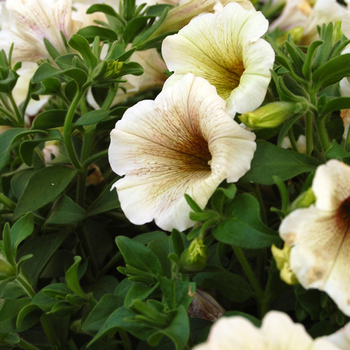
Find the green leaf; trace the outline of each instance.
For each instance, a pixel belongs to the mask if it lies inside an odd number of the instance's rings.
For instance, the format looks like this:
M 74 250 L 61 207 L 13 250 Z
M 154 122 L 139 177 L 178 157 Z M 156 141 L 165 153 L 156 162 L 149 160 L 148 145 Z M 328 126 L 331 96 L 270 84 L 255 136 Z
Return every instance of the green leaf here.
M 107 319 L 111 314 L 115 310 L 123 306 L 123 299 L 119 296 L 107 294 L 102 297 L 100 301 L 93 309 L 88 316 L 84 322 L 82 326 L 83 329 L 89 332 L 98 332 Z
M 142 31 L 142 29 L 146 27 L 147 23 L 150 19 L 154 18 L 154 16 L 145 16 L 141 17 L 137 17 L 128 22 L 123 32 L 123 37 L 125 42 L 128 43 L 132 42 L 132 41 L 135 37 L 137 35 Z
M 59 109 L 53 109 L 55 110 L 51 110 L 45 111 L 37 115 L 34 120 L 32 126 L 32 128 L 37 129 L 47 129 L 60 127 L 64 125 L 64 121 L 67 113 L 67 110 Z
M 34 211 L 40 208 L 54 200 L 69 184 L 76 174 L 76 171 L 70 168 L 62 166 L 49 166 L 41 169 L 32 175 L 29 180 L 25 189 L 20 198 L 13 216 L 17 218 L 25 214 L 30 211 Z
M 141 300 L 141 301 L 146 299 L 159 287 L 157 283 L 153 286 L 149 287 L 142 283 L 134 283 L 129 290 L 126 296 L 124 301 L 124 305 L 126 308 L 130 308 L 133 304 L 134 300 Z
M 132 75 L 139 76 L 143 74 L 144 73 L 144 69 L 143 68 L 139 63 L 133 62 L 129 62 L 125 63 L 125 61 L 122 68 L 122 72 L 119 74 L 122 76 L 130 74 Z
M 111 16 L 117 18 L 122 24 L 126 24 L 125 20 L 110 6 L 105 4 L 95 4 L 90 7 L 89 8 L 86 13 L 89 14 L 91 14 L 97 12 L 101 12 L 109 16 Z
M 350 153 L 346 151 L 334 140 L 331 145 L 329 149 L 325 152 L 327 159 L 333 159 L 345 158 L 350 157 Z
M 81 29 L 76 34 L 80 35 L 86 39 L 89 43 L 93 42 L 96 36 L 98 36 L 99 37 L 101 41 L 105 41 L 113 42 L 117 40 L 118 40 L 118 36 L 116 32 L 110 29 L 93 25 L 91 26 L 87 26 Z
M 112 190 L 110 189 L 111 185 L 108 185 L 104 190 L 96 199 L 87 210 L 87 216 L 91 216 L 95 215 L 111 210 L 120 208 L 120 204 L 116 190 Z
M 88 125 L 94 124 L 99 122 L 105 119 L 110 115 L 112 111 L 110 110 L 104 111 L 106 110 L 93 110 L 95 111 L 91 111 L 79 118 L 75 124 L 75 126 Z
M 55 202 L 52 209 L 49 217 L 46 222 L 46 225 L 68 225 L 77 223 L 81 221 L 86 217 L 86 213 L 84 209 L 83 209 L 77 204 L 69 197 L 65 195 L 63 195 Z
M 305 77 L 305 78 L 309 80 L 311 76 L 312 67 L 312 63 L 315 52 L 318 47 L 324 43 L 324 41 L 323 40 L 319 40 L 317 41 L 313 41 L 309 46 L 307 51 L 307 55 L 303 66 L 302 69 L 303 74 Z
M 275 232 L 263 224 L 260 219 L 260 209 L 258 201 L 251 195 L 247 194 L 243 194 L 234 198 L 226 210 L 226 220 L 220 222 L 213 230 L 213 236 L 220 242 L 236 246 L 247 249 L 257 249 L 269 247 L 273 244 L 278 244 L 280 239 L 276 232 Z
M 98 60 L 97 59 L 92 52 L 88 41 L 82 36 L 78 34 L 73 34 L 73 35 L 68 42 L 69 46 L 73 47 L 72 48 L 80 53 L 85 63 L 89 68 L 91 70 L 98 64 Z
M 171 339 L 174 342 L 176 350 L 182 350 L 186 345 L 188 341 L 190 335 L 189 318 L 188 320 L 187 310 L 181 305 L 177 310 L 176 314 L 171 323 L 167 328 L 159 330 L 153 334 L 147 339 L 148 343 L 152 346 L 156 346 L 160 341 L 162 336 L 164 335 Z
M 169 278 L 171 278 L 172 273 L 171 268 L 171 263 L 169 259 L 168 258 L 169 253 L 171 252 L 170 245 L 170 241 L 168 236 L 160 238 L 159 238 L 150 242 L 147 247 L 156 255 L 160 262 L 162 266 L 163 276 L 165 276 Z
M 348 64 L 350 57 L 349 53 L 339 56 L 327 62 L 315 71 L 312 76 L 313 81 L 316 86 L 318 90 L 322 90 L 326 87 L 334 84 L 338 82 L 345 77 L 350 76 L 350 65 Z M 332 74 L 329 73 L 332 72 Z
M 349 109 L 350 107 L 350 97 L 334 97 L 326 103 L 322 109 L 321 114 L 322 115 L 326 115 L 334 111 L 338 111 L 342 109 Z
M 118 236 L 115 240 L 118 247 L 124 257 L 125 263 L 140 270 L 151 273 L 155 275 L 160 274 L 162 275 L 162 267 L 158 259 L 154 253 L 148 248 L 126 237 L 122 236 Z
M 15 137 L 20 135 L 24 133 L 28 129 L 21 128 L 17 128 L 15 129 L 9 129 L 0 134 L 0 170 L 4 168 L 9 158 L 11 149 L 11 145 Z
M 15 253 L 19 244 L 32 234 L 32 233 L 34 229 L 34 219 L 33 215 L 30 211 L 29 213 L 14 223 L 14 224 L 11 228 L 11 241 L 12 249 Z
M 38 68 L 34 74 L 32 81 L 33 83 L 37 83 L 47 78 L 49 78 L 57 75 L 60 74 L 61 71 L 50 64 L 45 62 L 46 63 L 41 64 Z
M 42 270 L 43 270 L 50 259 L 55 252 L 61 245 L 66 238 L 69 231 L 62 231 L 57 233 L 48 235 L 41 237 L 36 237 L 26 241 L 18 250 L 17 255 L 17 260 L 31 253 L 33 256 L 30 260 L 23 263 L 22 269 L 26 276 L 27 276 L 33 280 L 33 284 L 35 285 L 38 278 Z
M 253 294 L 252 288 L 248 282 L 244 278 L 239 275 L 230 272 L 226 270 L 221 271 L 223 272 L 205 272 L 197 274 L 193 279 L 196 283 L 198 288 L 206 288 L 213 289 L 211 288 L 219 289 L 224 296 L 230 301 L 235 302 L 243 302 L 250 298 Z
M 265 141 L 257 140 L 257 149 L 251 164 L 251 170 L 246 173 L 240 180 L 240 182 L 251 182 L 259 184 L 268 185 L 274 184 L 273 176 L 276 175 L 280 177 L 283 181 L 305 172 L 310 172 L 315 171 L 320 164 L 319 161 L 312 157 L 289 150 L 283 149 Z
M 85 293 L 82 289 L 80 285 L 78 274 L 78 267 L 81 260 L 81 256 L 75 256 L 74 259 L 74 264 L 70 267 L 65 276 L 68 287 L 75 293 L 83 299 L 88 299 L 87 295 Z
M 16 321 L 17 315 L 23 307 L 30 303 L 30 298 L 13 299 L 7 298 L 3 300 L 2 305 L 0 311 L 0 334 L 7 334 L 16 331 Z

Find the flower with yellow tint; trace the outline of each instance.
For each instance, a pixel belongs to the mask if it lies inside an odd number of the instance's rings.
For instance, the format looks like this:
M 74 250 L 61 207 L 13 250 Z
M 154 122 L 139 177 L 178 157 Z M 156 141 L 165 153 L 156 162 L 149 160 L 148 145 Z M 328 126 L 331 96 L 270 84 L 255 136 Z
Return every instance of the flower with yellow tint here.
M 218 94 L 227 102 L 227 111 L 232 117 L 237 112 L 242 113 L 256 109 L 263 102 L 271 76 L 270 71 L 273 67 L 274 57 L 274 52 L 270 44 L 260 38 L 268 30 L 268 22 L 262 13 L 245 9 L 237 3 L 230 3 L 218 14 L 205 14 L 194 19 L 177 34 L 166 38 L 163 42 L 162 53 L 169 70 L 175 72 L 166 82 L 165 87 L 170 86 L 188 72 L 203 78 L 216 87 Z
M 305 208 L 295 210 L 282 221 L 279 231 L 281 237 L 287 245 L 292 246 L 290 258 L 291 268 L 301 285 L 306 289 L 315 288 L 325 291 L 335 302 L 341 311 L 350 316 L 350 278 L 349 267 L 350 233 L 350 167 L 337 160 L 330 160 L 325 164 L 318 167 L 312 184 L 312 190 L 316 198 L 315 205 Z
M 41 58 L 49 57 L 44 42 L 45 37 L 59 53 L 64 54 L 66 50 L 61 36 L 61 32 L 67 40 L 82 26 L 81 22 L 72 20 L 71 12 L 72 0 L 7 0 L 5 5 L 3 5 L 3 15 L 4 21 L 0 33 L 0 47 L 8 51 L 12 43 L 14 43 L 14 49 L 12 57 L 13 61 L 35 61 Z
M 314 340 L 307 333 L 303 325 L 293 323 L 289 316 L 281 312 L 273 311 L 269 311 L 262 321 L 261 329 L 256 327 L 244 317 L 240 316 L 222 317 L 211 328 L 207 341 L 204 343 L 194 347 L 193 350 L 282 350 L 337 350 L 339 348 L 322 338 Z
M 143 224 L 154 220 L 159 227 L 165 230 L 177 229 L 183 231 L 195 223 L 188 217 L 191 210 L 185 199 L 184 194 L 190 195 L 200 207 L 204 208 L 212 194 L 222 181 L 235 182 L 249 170 L 251 161 L 256 148 L 255 135 L 239 126 L 225 111 L 225 102 L 217 94 L 214 87 L 205 80 L 188 74 L 183 79 L 159 94 L 155 100 L 145 100 L 128 109 L 111 134 L 111 143 L 109 149 L 109 161 L 114 172 L 124 177 L 113 185 L 117 190 L 122 209 L 129 220 L 135 224 Z

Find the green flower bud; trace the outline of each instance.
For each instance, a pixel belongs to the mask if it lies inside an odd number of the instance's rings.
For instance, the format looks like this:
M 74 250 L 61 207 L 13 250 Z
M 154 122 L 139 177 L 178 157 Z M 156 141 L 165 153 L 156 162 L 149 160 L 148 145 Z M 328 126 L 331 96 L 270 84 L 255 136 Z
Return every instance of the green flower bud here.
M 303 36 L 304 29 L 302 27 L 298 26 L 293 28 L 288 31 L 284 32 L 281 36 L 276 39 L 276 43 L 278 46 L 282 46 L 286 41 L 289 35 L 291 35 L 291 39 L 292 37 L 294 43 L 299 43 L 301 40 Z
M 296 210 L 294 209 L 302 208 L 306 208 L 310 206 L 311 204 L 315 203 L 316 199 L 311 187 L 308 190 L 300 194 L 293 202 L 290 206 L 289 208 L 289 212 Z
M 109 60 L 108 62 L 108 66 L 107 70 L 103 76 L 104 79 L 112 79 L 120 75 L 121 72 L 123 67 L 123 62 L 113 61 L 115 60 Z
M 338 21 L 334 23 L 334 27 L 332 35 L 332 45 L 333 45 L 342 38 L 343 34 L 341 26 L 342 26 L 342 21 Z
M 283 102 L 274 102 L 265 105 L 252 112 L 247 112 L 238 117 L 247 127 L 254 129 L 267 128 L 271 128 L 276 127 L 285 121 L 290 116 L 301 111 L 304 107 L 301 103 Z
M 203 240 L 197 237 L 192 241 L 190 245 L 182 254 L 180 258 L 179 264 L 179 268 L 180 272 L 185 273 L 190 273 L 195 272 L 201 270 L 205 267 L 207 261 L 208 253 L 209 255 L 208 248 L 203 244 Z
M 277 267 L 280 271 L 280 278 L 285 282 L 290 285 L 297 284 L 299 283 L 294 273 L 291 269 L 290 264 L 290 255 L 291 247 L 285 244 L 284 245 L 283 249 L 279 249 L 274 245 L 273 244 L 271 248 L 272 254 L 276 262 Z

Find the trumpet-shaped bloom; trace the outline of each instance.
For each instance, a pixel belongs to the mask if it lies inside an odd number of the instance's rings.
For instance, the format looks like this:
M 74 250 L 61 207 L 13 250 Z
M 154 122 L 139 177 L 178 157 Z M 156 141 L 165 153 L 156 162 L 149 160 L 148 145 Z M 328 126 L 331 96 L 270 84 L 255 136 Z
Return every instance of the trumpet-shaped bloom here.
M 256 147 L 254 134 L 242 128 L 225 113 L 225 102 L 217 94 L 214 87 L 205 80 L 188 74 L 182 80 L 160 93 L 154 101 L 145 100 L 128 109 L 111 134 L 111 143 L 109 149 L 109 161 L 114 172 L 121 176 L 126 175 L 123 179 L 119 180 L 113 185 L 117 190 L 122 209 L 130 221 L 135 224 L 143 224 L 155 220 L 156 224 L 164 230 L 183 230 L 195 224 L 189 218 L 190 209 L 184 197 L 185 193 L 191 196 L 201 208 L 205 207 L 211 195 L 222 181 L 235 182 L 248 171 Z
M 81 22 L 72 20 L 71 15 L 72 0 L 7 0 L 5 5 L 3 5 L 3 17 L 5 21 L 2 24 L 2 28 L 0 32 L 0 46 L 8 51 L 12 43 L 14 43 L 14 49 L 12 57 L 14 61 L 34 61 L 44 57 L 49 57 L 44 42 L 44 38 L 50 41 L 57 51 L 62 54 L 66 52 L 62 38 L 61 31 L 67 40 L 81 27 Z
M 267 30 L 269 21 L 259 12 L 245 9 L 237 3 L 230 3 L 218 14 L 205 14 L 194 19 L 177 34 L 166 38 L 162 46 L 162 53 L 169 70 L 175 72 L 167 81 L 165 87 L 169 86 L 180 79 L 184 74 L 191 73 L 204 78 L 216 87 L 218 94 L 227 102 L 227 112 L 233 117 L 237 111 L 242 113 L 256 109 L 263 101 L 271 77 L 270 70 L 273 66 L 274 58 L 274 52 L 270 44 L 260 38 Z
M 350 349 L 350 323 L 349 323 L 333 334 L 328 336 L 323 337 L 328 341 L 335 345 L 340 349 L 342 350 L 346 350 Z
M 336 350 L 339 348 L 322 338 L 314 340 L 309 336 L 303 326 L 299 324 L 294 324 L 292 320 L 285 314 L 275 311 L 270 311 L 263 319 L 261 328 L 257 328 L 249 321 L 245 318 L 240 316 L 226 317 L 222 317 L 212 326 L 206 343 L 197 346 L 192 350 L 230 350 L 234 349 L 245 350 L 317 350 Z
M 312 186 L 316 200 L 315 205 L 305 208 L 295 210 L 282 221 L 280 228 L 280 235 L 287 245 L 292 246 L 290 260 L 291 268 L 304 288 L 316 288 L 325 291 L 345 314 L 350 315 L 350 275 L 349 268 L 350 234 L 350 167 L 336 160 L 330 160 L 324 165 L 318 166 Z

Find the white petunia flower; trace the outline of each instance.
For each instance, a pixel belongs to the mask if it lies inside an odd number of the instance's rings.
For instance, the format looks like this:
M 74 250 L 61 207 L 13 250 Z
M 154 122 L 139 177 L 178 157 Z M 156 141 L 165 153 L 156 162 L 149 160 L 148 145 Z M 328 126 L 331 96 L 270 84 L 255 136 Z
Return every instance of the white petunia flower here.
M 121 176 L 127 175 L 113 185 L 117 190 L 122 209 L 129 220 L 135 224 L 143 224 L 155 220 L 156 224 L 165 231 L 175 228 L 181 231 L 195 224 L 189 218 L 190 209 L 184 197 L 185 192 L 191 196 L 201 208 L 204 208 L 212 194 L 222 181 L 235 182 L 249 170 L 256 147 L 254 134 L 243 129 L 225 113 L 225 102 L 217 94 L 214 87 L 205 80 L 188 74 L 182 80 L 160 93 L 154 101 L 145 100 L 128 109 L 121 120 L 117 122 L 116 127 L 111 133 L 111 143 L 109 149 L 109 161 L 114 172 Z
M 220 318 L 212 327 L 206 342 L 193 348 L 193 350 L 231 350 L 235 349 L 244 350 L 334 350 L 339 349 L 325 339 L 319 339 L 313 340 L 307 333 L 303 325 L 293 323 L 289 316 L 281 312 L 274 311 L 270 311 L 263 319 L 261 328 L 257 328 L 249 321 L 245 318 L 240 316 L 224 317 Z
M 333 334 L 328 336 L 322 337 L 325 339 L 338 347 L 339 349 L 344 350 L 349 350 L 350 348 L 350 323 L 348 323 L 342 328 Z
M 67 40 L 81 27 L 81 22 L 72 20 L 71 15 L 72 0 L 7 0 L 5 5 L 3 5 L 3 15 L 4 21 L 0 34 L 0 45 L 7 53 L 12 43 L 14 43 L 14 49 L 12 59 L 15 61 L 34 61 L 43 58 L 48 57 L 48 53 L 44 44 L 44 38 L 50 41 L 57 51 L 62 54 L 66 53 L 63 40 L 60 33 L 61 31 Z
M 166 38 L 162 46 L 162 53 L 169 70 L 175 72 L 166 82 L 165 87 L 168 87 L 188 73 L 204 78 L 216 87 L 218 93 L 227 103 L 227 112 L 233 117 L 236 112 L 242 113 L 256 109 L 263 102 L 271 77 L 270 69 L 272 69 L 274 60 L 274 52 L 270 44 L 260 38 L 267 31 L 268 22 L 261 12 L 253 10 L 247 11 L 237 3 L 229 3 L 218 15 L 212 14 L 205 14 L 194 19 L 177 34 Z
M 312 185 L 312 189 L 316 198 L 316 203 L 307 208 L 295 210 L 283 220 L 279 229 L 281 238 L 285 241 L 287 245 L 292 246 L 290 262 L 292 269 L 301 285 L 306 289 L 315 288 L 325 291 L 335 302 L 341 311 L 350 316 L 350 275 L 349 271 L 350 231 L 350 167 L 337 160 L 330 160 L 325 164 L 318 167 Z

